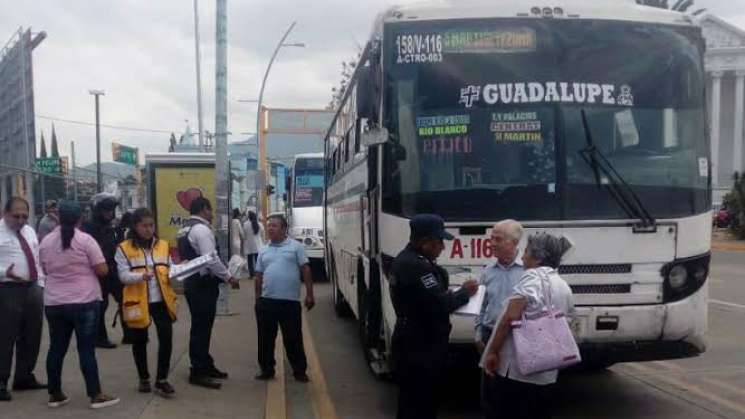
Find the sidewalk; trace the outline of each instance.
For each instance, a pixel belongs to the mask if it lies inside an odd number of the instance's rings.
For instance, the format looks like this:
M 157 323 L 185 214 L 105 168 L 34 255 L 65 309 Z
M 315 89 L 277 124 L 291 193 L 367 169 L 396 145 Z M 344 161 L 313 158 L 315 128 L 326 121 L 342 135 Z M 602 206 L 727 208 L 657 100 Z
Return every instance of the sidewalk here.
M 735 239 L 727 229 L 721 229 L 715 228 L 712 234 L 712 250 L 716 251 L 737 252 L 745 252 L 745 241 Z
M 67 355 L 63 372 L 63 389 L 72 400 L 68 405 L 55 409 L 47 408 L 47 391 L 13 392 L 13 402 L 0 404 L 0 419 L 90 418 L 129 419 L 264 418 L 266 385 L 253 379 L 256 369 L 256 326 L 253 311 L 252 282 L 244 281 L 241 290 L 232 292 L 230 299 L 230 308 L 235 315 L 217 318 L 213 335 L 212 352 L 218 368 L 229 372 L 230 378 L 224 382 L 221 390 L 208 390 L 188 384 L 189 364 L 188 350 L 189 312 L 185 300 L 180 296 L 179 321 L 174 324 L 174 347 L 170 380 L 176 391 L 175 399 L 166 400 L 152 394 L 141 394 L 136 391 L 138 381 L 130 346 L 120 346 L 112 350 L 98 349 L 97 354 L 103 392 L 120 397 L 120 405 L 98 411 L 90 409 L 78 363 L 74 337 Z M 35 372 L 40 381 L 47 382 L 45 363 L 48 346 L 48 331 L 45 326 L 41 351 Z M 151 328 L 149 350 L 151 375 L 155 372 L 157 345 L 155 330 Z M 113 342 L 119 343 L 121 339 L 121 328 L 109 332 Z M 111 306 L 108 311 L 109 316 L 114 315 Z

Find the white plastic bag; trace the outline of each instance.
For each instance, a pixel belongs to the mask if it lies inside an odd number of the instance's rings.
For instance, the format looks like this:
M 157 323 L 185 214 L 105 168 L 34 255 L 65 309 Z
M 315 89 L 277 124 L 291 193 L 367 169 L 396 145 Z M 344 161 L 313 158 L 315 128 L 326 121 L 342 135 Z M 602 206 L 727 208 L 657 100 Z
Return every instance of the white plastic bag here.
M 250 275 L 246 259 L 239 255 L 233 255 L 230 259 L 228 265 L 228 269 L 231 275 L 232 276 L 237 279 L 249 279 Z

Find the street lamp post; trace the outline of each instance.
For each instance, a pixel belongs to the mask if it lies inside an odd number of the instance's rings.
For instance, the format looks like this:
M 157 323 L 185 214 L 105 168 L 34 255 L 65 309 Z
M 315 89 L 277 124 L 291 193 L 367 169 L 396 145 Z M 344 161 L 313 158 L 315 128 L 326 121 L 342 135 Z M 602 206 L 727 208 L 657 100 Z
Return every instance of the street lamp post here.
M 95 97 L 95 110 L 96 132 L 96 167 L 97 191 L 98 193 L 102 192 L 102 184 L 101 161 L 100 127 L 100 119 L 99 96 L 106 94 L 103 90 L 90 90 L 89 93 Z
M 264 182 L 267 178 L 266 147 L 261 125 L 263 121 L 262 116 L 264 112 L 263 103 L 263 97 L 267 79 L 274 61 L 279 51 L 283 47 L 305 47 L 305 43 L 285 43 L 286 39 L 297 24 L 294 20 L 284 33 L 277 45 L 271 57 L 264 75 L 260 89 L 257 108 L 257 112 L 256 131 L 259 144 L 259 167 L 264 176 Z M 265 220 L 268 214 L 268 196 L 265 190 L 262 190 L 261 195 L 263 198 L 261 204 L 261 210 Z

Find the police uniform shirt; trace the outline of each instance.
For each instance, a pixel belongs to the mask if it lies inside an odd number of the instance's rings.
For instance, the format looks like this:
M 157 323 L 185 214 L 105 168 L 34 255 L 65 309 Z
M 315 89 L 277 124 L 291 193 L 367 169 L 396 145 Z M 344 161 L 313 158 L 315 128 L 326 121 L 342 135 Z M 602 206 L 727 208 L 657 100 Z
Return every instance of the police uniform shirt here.
M 455 292 L 449 291 L 449 278 L 447 273 L 443 268 L 416 252 L 410 243 L 395 259 L 392 266 L 392 277 L 391 291 L 394 308 L 399 320 L 412 325 L 411 330 L 424 339 L 431 342 L 448 341 L 451 326 L 449 319 L 450 314 L 468 302 L 469 298 L 467 290 L 463 288 Z

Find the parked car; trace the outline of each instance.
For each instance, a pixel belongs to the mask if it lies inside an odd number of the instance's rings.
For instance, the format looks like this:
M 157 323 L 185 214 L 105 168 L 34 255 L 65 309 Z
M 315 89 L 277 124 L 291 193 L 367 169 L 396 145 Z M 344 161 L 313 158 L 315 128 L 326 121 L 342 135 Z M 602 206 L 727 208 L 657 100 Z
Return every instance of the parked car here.
M 731 220 L 731 215 L 728 209 L 722 206 L 718 211 L 714 211 L 713 220 L 713 224 L 718 228 L 726 228 L 730 226 Z

